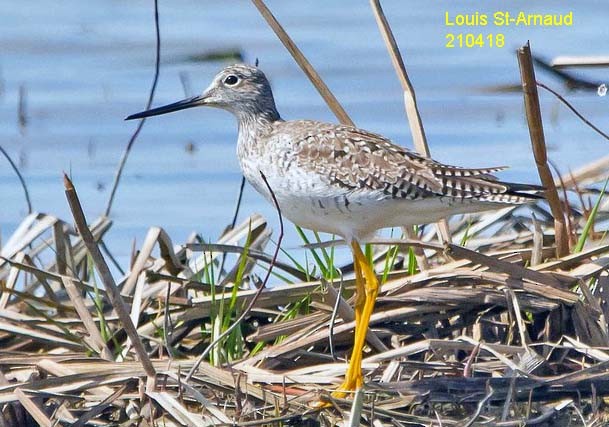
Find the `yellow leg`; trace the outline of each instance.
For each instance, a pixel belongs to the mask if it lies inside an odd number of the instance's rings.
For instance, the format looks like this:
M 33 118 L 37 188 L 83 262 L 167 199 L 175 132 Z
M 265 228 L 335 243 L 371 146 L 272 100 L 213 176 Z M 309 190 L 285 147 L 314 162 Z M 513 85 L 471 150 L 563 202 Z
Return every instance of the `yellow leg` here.
M 356 277 L 356 290 L 355 309 L 356 321 L 354 342 L 351 359 L 346 373 L 344 381 L 333 394 L 334 397 L 343 398 L 346 396 L 347 392 L 354 391 L 363 385 L 363 377 L 361 369 L 362 358 L 362 354 L 370 319 L 378 292 L 378 281 L 374 272 L 369 264 L 358 243 L 353 240 L 351 247 L 353 252 Z
M 355 318 L 356 330 L 358 325 L 359 325 L 361 321 L 361 317 L 365 302 L 365 280 L 359 262 L 355 261 L 354 260 L 355 282 L 356 287 L 354 305 Z

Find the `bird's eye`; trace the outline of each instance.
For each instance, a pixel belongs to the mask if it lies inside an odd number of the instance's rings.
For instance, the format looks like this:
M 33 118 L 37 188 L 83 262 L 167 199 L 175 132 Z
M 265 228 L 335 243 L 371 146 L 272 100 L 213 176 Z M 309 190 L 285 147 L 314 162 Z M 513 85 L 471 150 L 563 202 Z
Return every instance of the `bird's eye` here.
M 224 84 L 228 86 L 232 86 L 236 85 L 239 81 L 239 79 L 237 76 L 233 75 L 228 75 L 223 81 Z

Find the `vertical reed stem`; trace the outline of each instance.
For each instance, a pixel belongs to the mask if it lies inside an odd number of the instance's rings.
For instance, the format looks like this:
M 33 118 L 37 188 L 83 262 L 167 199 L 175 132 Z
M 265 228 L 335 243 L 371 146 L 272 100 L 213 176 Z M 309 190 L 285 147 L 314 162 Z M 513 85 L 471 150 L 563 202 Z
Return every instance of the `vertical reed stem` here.
M 108 297 L 126 333 L 130 340 L 146 374 L 148 376 L 147 387 L 153 391 L 156 387 L 156 371 L 147 353 L 136 329 L 129 315 L 129 312 L 121 296 L 120 291 L 115 282 L 108 266 L 87 224 L 85 216 L 76 191 L 70 179 L 64 173 L 64 178 L 65 194 L 72 212 L 77 229 L 87 250 L 91 257 L 98 272 L 105 289 Z
M 380 31 L 399 79 L 402 87 L 406 113 L 415 149 L 421 154 L 427 157 L 431 156 L 420 114 L 418 108 L 414 88 L 410 80 L 398 46 L 390 26 L 387 20 L 379 0 L 369 0 Z M 438 235 L 440 239 L 448 243 L 452 241 L 448 224 L 446 219 L 442 219 L 437 224 Z M 420 248 L 415 248 L 419 264 L 425 259 L 423 252 Z M 409 238 L 416 239 L 411 230 L 405 229 Z
M 562 207 L 548 162 L 540 106 L 532 57 L 529 42 L 517 50 L 517 55 L 520 69 L 526 114 L 534 157 L 542 184 L 546 189 L 546 195 L 554 220 L 556 249 L 557 257 L 562 257 L 569 253 L 568 236 Z
M 421 118 L 418 110 L 415 92 L 408 75 L 398 46 L 394 36 L 380 3 L 380 0 L 369 0 L 374 13 L 376 21 L 392 61 L 395 70 L 399 79 L 404 92 L 404 99 L 406 112 L 413 139 L 414 146 L 417 151 L 425 156 L 430 157 L 430 151 L 427 142 Z
M 268 24 L 312 83 L 337 118 L 341 123 L 353 126 L 353 122 L 346 112 L 316 71 L 290 37 L 272 13 L 265 4 L 263 0 L 251 0 L 254 4 Z

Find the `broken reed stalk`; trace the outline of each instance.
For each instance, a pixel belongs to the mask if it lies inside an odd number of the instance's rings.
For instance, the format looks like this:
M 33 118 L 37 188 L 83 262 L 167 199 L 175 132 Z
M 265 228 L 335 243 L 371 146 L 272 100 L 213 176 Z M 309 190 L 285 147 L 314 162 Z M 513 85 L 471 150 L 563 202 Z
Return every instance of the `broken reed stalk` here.
M 121 157 L 114 179 L 110 194 L 104 214 L 105 216 L 109 216 L 111 211 L 115 195 L 122 176 L 125 165 L 131 150 L 146 120 L 144 117 L 139 122 L 135 130 L 131 136 L 125 149 Z M 158 0 L 154 0 L 155 42 L 156 40 L 155 53 L 155 70 L 153 79 L 145 109 L 149 110 L 152 104 L 158 81 L 160 69 L 160 30 L 159 23 Z
M 277 36 L 312 83 L 327 104 L 331 110 L 341 123 L 353 126 L 353 122 L 347 113 L 310 63 L 306 58 L 262 0 L 252 0 L 257 9 Z
M 392 61 L 392 63 L 402 86 L 406 113 L 415 149 L 421 154 L 427 157 L 431 157 L 430 150 L 426 138 L 424 128 L 417 104 L 415 91 L 407 73 L 403 59 L 392 31 L 379 0 L 369 0 L 378 26 Z M 444 242 L 451 243 L 451 235 L 446 218 L 437 222 L 438 237 Z M 415 250 L 420 265 L 426 266 L 426 259 L 420 249 Z M 408 237 L 412 239 L 416 237 L 409 228 L 405 228 Z
M 222 333 L 213 341 L 206 348 L 197 359 L 189 371 L 184 381 L 189 382 L 203 360 L 216 345 L 233 331 L 245 318 L 251 311 L 265 288 L 267 284 L 279 254 L 280 248 L 284 235 L 284 229 L 283 218 L 279 204 L 273 191 L 266 177 L 262 171 L 259 171 L 262 178 L 270 194 L 278 216 L 280 228 L 275 250 L 264 280 L 240 316 Z
M 147 388 L 154 389 L 156 381 L 156 372 L 144 347 L 140 339 L 136 329 L 130 317 L 129 312 L 120 294 L 120 292 L 112 276 L 108 266 L 87 224 L 85 216 L 76 191 L 70 179 L 64 173 L 64 178 L 65 194 L 72 212 L 77 229 L 87 250 L 90 255 L 99 274 L 109 299 L 134 347 L 136 353 L 148 378 Z
M 390 56 L 404 93 L 404 100 L 406 112 L 415 148 L 420 153 L 430 158 L 430 151 L 427 142 L 421 118 L 418 110 L 415 92 L 407 73 L 400 51 L 392 31 L 383 10 L 379 0 L 369 0 L 374 13 L 376 21 Z
M 562 207 L 548 163 L 544 133 L 537 87 L 529 42 L 517 50 L 517 54 L 519 63 L 526 114 L 534 157 L 542 184 L 545 188 L 545 192 L 554 220 L 556 251 L 557 257 L 563 257 L 569 253 L 569 247 L 568 236 Z

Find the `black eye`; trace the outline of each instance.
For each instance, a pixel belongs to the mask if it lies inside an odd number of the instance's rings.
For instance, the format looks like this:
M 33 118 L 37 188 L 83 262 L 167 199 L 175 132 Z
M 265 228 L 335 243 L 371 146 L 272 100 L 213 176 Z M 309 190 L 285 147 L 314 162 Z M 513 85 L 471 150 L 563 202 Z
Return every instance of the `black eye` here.
M 239 79 L 237 76 L 233 75 L 229 75 L 224 79 L 223 83 L 229 86 L 232 86 L 238 83 Z

